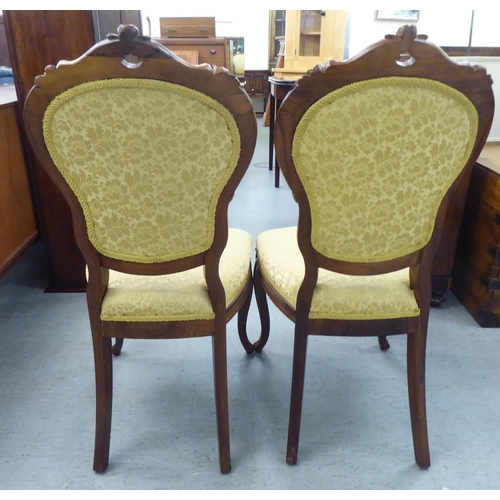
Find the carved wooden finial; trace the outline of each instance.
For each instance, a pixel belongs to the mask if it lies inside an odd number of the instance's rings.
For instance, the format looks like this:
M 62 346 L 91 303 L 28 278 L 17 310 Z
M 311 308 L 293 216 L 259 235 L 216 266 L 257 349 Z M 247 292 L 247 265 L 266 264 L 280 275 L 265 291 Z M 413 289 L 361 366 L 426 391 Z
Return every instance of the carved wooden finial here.
M 113 33 L 108 33 L 105 37 L 109 40 L 132 41 L 136 40 L 147 41 L 151 40 L 151 36 L 140 35 L 139 29 L 134 25 L 130 24 L 124 25 L 123 24 L 117 27 L 117 34 Z
M 398 29 L 396 35 L 390 34 L 386 35 L 384 39 L 390 40 L 399 39 L 408 42 L 413 42 L 415 39 L 420 40 L 427 40 L 428 36 L 424 34 L 417 35 L 417 29 L 416 25 L 404 25 Z
M 400 27 L 397 32 L 397 36 L 399 36 L 402 40 L 409 41 L 414 41 L 416 37 L 417 33 L 417 29 L 415 25 L 407 25 Z
M 118 27 L 117 32 L 119 37 L 121 41 L 130 41 L 134 39 L 139 35 L 139 31 L 137 27 L 136 26 L 131 24 L 125 25 L 124 26 L 123 24 Z

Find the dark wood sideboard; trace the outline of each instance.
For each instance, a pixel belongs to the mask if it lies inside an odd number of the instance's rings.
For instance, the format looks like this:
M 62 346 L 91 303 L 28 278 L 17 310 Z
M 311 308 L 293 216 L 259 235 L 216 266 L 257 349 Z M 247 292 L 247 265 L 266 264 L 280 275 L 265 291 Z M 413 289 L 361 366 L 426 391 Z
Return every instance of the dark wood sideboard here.
M 487 143 L 480 156 L 472 172 L 453 268 L 451 290 L 481 327 L 500 327 L 500 143 Z
M 18 100 L 19 110 L 21 114 L 25 99 L 33 85 L 35 77 L 44 73 L 45 65 L 54 64 L 63 59 L 72 60 L 80 56 L 90 48 L 95 42 L 92 11 L 53 11 L 5 10 L 4 15 L 5 29 Z M 85 262 L 74 239 L 72 220 L 69 207 L 57 188 L 36 159 L 24 135 L 24 126 L 20 134 L 23 141 L 28 172 L 33 193 L 37 221 L 49 253 L 50 281 L 46 291 L 57 292 L 84 291 L 86 287 Z

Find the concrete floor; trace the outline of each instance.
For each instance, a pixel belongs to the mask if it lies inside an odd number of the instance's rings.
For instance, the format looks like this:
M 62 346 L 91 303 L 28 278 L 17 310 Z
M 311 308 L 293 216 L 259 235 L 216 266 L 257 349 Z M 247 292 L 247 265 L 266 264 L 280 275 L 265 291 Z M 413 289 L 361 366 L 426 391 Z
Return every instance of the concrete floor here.
M 295 467 L 285 463 L 292 353 L 293 325 L 271 304 L 271 337 L 262 355 L 247 356 L 238 340 L 235 318 L 228 324 L 228 361 L 232 459 L 232 473 L 223 476 L 219 471 L 215 422 L 210 339 L 159 341 L 126 340 L 122 356 L 115 360 L 115 390 L 110 465 L 104 475 L 92 472 L 94 429 L 94 382 L 92 349 L 84 294 L 43 294 L 48 281 L 43 250 L 38 242 L 0 281 L 0 489 L 115 489 L 224 489 L 343 489 L 348 490 L 403 489 L 500 489 L 500 331 L 480 328 L 451 294 L 441 308 L 431 310 L 427 363 L 427 401 L 432 467 L 423 472 L 414 463 L 406 387 L 406 337 L 391 337 L 391 350 L 380 352 L 376 338 L 310 338 L 299 459 Z M 261 128 L 255 157 L 230 206 L 230 224 L 248 230 L 255 238 L 262 230 L 296 224 L 297 210 L 287 185 L 274 189 L 273 173 L 267 170 L 267 129 Z M 260 326 L 254 301 L 249 318 L 249 330 L 256 339 Z

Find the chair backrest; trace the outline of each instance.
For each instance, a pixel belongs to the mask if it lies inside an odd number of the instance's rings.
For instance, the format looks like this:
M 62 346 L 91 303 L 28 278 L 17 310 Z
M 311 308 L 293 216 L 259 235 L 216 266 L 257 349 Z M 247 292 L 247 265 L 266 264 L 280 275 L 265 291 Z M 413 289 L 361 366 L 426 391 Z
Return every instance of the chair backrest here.
M 139 37 L 135 26 L 121 28 L 120 33 L 97 45 L 76 61 L 59 63 L 57 68 L 47 67 L 44 76 L 38 77 L 25 105 L 25 120 L 31 141 L 37 155 L 70 204 L 76 225 L 85 226 L 85 232 L 92 246 L 100 255 L 118 261 L 142 264 L 163 263 L 204 254 L 217 242 L 221 253 L 227 233 L 227 206 L 252 157 L 256 138 L 256 120 L 250 100 L 235 78 L 222 68 L 189 65 L 162 46 L 146 37 Z
M 416 36 L 415 27 L 404 27 L 398 34 L 372 46 L 355 58 L 344 63 L 331 62 L 317 67 L 299 80 L 280 108 L 276 128 L 277 156 L 301 209 L 300 225 L 307 228 L 308 237 L 315 252 L 328 259 L 357 263 L 385 262 L 412 254 L 428 244 L 434 232 L 436 217 L 446 195 L 459 176 L 472 167 L 486 140 L 493 114 L 491 79 L 483 69 L 455 64 L 437 47 Z

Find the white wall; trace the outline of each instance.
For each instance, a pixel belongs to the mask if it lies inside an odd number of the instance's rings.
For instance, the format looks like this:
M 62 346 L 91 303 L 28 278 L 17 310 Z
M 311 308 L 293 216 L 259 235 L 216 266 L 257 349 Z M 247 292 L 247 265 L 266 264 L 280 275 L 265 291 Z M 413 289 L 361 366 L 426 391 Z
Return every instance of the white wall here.
M 350 10 L 349 57 L 354 56 L 369 45 L 384 38 L 386 34 L 395 34 L 400 26 L 407 24 L 416 24 L 418 33 L 427 34 L 432 41 L 438 45 L 459 46 L 467 46 L 469 42 L 471 11 L 466 9 L 453 9 L 452 14 L 435 10 L 421 11 L 418 22 L 375 20 L 375 9 L 364 9 Z
M 452 58 L 455 60 L 460 60 L 465 61 L 473 65 L 477 65 L 484 66 L 486 69 L 488 74 L 490 74 L 493 80 L 493 91 L 496 103 L 495 108 L 496 114 L 495 114 L 489 136 L 487 140 L 489 142 L 500 142 L 500 57 L 475 57 L 465 58 Z

